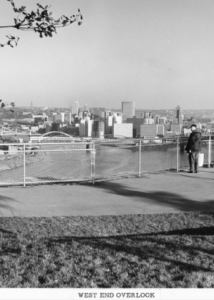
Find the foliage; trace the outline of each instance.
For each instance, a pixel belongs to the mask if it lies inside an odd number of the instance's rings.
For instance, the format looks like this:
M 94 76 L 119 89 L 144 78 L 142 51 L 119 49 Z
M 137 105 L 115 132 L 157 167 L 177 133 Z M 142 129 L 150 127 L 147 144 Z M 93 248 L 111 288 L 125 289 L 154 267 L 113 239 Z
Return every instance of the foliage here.
M 39 34 L 40 38 L 47 37 L 52 37 L 53 33 L 57 33 L 57 28 L 68 26 L 76 22 L 81 25 L 83 18 L 79 8 L 78 10 L 78 14 L 68 17 L 64 15 L 57 19 L 52 18 L 52 12 L 50 12 L 50 6 L 42 6 L 41 4 L 37 4 L 37 10 L 35 11 L 27 12 L 25 6 L 21 6 L 20 8 L 17 8 L 13 0 L 6 0 L 11 3 L 14 12 L 17 13 L 17 17 L 14 20 L 14 25 L 0 26 L 0 28 L 14 28 L 18 30 L 27 31 L 33 31 Z M 17 46 L 19 38 L 11 35 L 6 35 L 8 40 L 5 44 L 0 44 L 0 47 L 4 47 L 6 45 L 12 47 Z
M 112 287 L 127 288 L 198 288 L 203 287 L 214 288 L 213 246 L 214 240 L 214 213 L 182 213 L 180 214 L 139 215 L 116 216 L 84 217 L 23 218 L 0 218 L 0 287 L 32 287 L 53 288 L 57 287 L 88 288 L 108 288 Z

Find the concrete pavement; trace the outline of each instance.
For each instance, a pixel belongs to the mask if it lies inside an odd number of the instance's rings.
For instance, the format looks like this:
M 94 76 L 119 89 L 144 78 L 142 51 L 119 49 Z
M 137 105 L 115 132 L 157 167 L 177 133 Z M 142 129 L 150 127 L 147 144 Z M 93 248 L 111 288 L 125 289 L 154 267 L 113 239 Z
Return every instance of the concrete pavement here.
M 198 211 L 214 211 L 214 168 L 207 169 L 201 168 L 199 174 L 189 174 L 185 172 L 174 173 L 172 172 L 153 174 L 147 174 L 141 178 L 130 178 L 85 185 L 81 184 L 62 184 L 20 187 L 0 187 L 0 216 L 42 217 L 63 216 L 76 216 L 80 215 L 84 216 L 89 215 L 93 216 L 104 215 L 148 214 L 161 213 Z

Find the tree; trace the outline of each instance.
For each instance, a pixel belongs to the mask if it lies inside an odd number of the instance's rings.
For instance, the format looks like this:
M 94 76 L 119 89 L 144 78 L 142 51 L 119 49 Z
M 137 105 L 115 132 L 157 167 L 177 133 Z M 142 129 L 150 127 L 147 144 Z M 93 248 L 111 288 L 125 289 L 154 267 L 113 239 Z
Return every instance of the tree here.
M 11 3 L 14 12 L 17 13 L 17 17 L 14 20 L 14 25 L 0 26 L 0 28 L 14 28 L 18 30 L 27 31 L 33 31 L 39 34 L 40 38 L 47 37 L 52 37 L 53 33 L 57 33 L 57 28 L 68 26 L 76 22 L 81 25 L 83 18 L 79 8 L 78 10 L 78 14 L 68 17 L 64 15 L 57 19 L 52 18 L 52 12 L 49 12 L 50 6 L 42 6 L 41 4 L 37 4 L 37 8 L 36 11 L 31 11 L 30 13 L 26 12 L 26 7 L 22 5 L 19 9 L 15 5 L 14 0 L 6 0 Z M 13 47 L 18 45 L 19 38 L 11 35 L 7 35 L 7 42 L 3 44 L 1 42 L 0 47 L 8 46 Z

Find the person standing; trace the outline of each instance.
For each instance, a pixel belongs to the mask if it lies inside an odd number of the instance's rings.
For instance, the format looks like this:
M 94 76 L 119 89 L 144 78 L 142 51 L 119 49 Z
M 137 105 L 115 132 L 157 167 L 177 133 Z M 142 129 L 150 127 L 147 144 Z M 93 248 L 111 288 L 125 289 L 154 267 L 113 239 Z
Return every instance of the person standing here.
M 186 148 L 185 149 L 189 155 L 189 163 L 190 169 L 189 173 L 194 173 L 192 172 L 198 173 L 198 155 L 201 150 L 201 132 L 197 130 L 197 126 L 194 124 L 192 124 L 191 127 L 191 131 L 192 131 L 189 137 Z

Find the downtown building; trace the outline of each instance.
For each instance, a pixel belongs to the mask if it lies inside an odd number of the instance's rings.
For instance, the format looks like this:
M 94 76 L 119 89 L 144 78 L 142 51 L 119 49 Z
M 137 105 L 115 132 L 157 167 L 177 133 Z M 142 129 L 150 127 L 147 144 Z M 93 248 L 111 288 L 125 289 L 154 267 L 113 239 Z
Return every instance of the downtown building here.
M 108 135 L 113 135 L 114 128 L 114 124 L 122 124 L 122 114 L 123 113 L 119 112 L 106 111 L 105 116 L 105 134 Z
M 182 124 L 182 117 L 181 110 L 180 106 L 177 106 L 176 109 L 176 114 L 177 124 Z
M 105 119 L 105 110 L 106 112 L 105 108 L 90 108 L 90 110 L 91 116 L 93 120 L 102 121 L 106 120 Z
M 122 123 L 120 124 L 114 123 L 113 128 L 113 137 L 118 138 L 132 138 L 133 136 L 133 124 L 131 123 Z
M 177 135 L 181 134 L 182 126 L 182 124 L 173 124 L 172 122 L 171 127 L 171 131 L 176 135 Z
M 65 113 L 54 113 L 53 116 L 53 123 L 57 123 L 58 124 L 66 122 L 65 121 Z
M 141 131 L 140 126 L 143 125 L 154 125 L 155 123 L 155 119 L 151 118 L 152 117 L 146 118 L 139 118 L 133 117 L 135 118 L 129 118 L 127 119 L 127 123 L 132 123 L 133 125 L 133 137 L 140 137 L 141 135 Z
M 92 130 L 93 122 L 95 121 L 91 120 L 88 116 L 86 119 L 82 119 L 80 122 L 79 127 L 79 136 L 82 137 L 92 137 Z
M 74 115 L 78 115 L 79 111 L 79 105 L 78 101 L 74 101 L 73 105 L 72 106 L 72 114 Z
M 122 102 L 122 112 L 124 119 L 131 118 L 133 118 L 135 115 L 135 102 Z
M 162 124 L 157 124 L 156 126 L 157 132 L 157 136 L 160 137 L 164 137 L 165 133 L 165 126 Z
M 155 124 L 148 125 L 146 124 L 142 124 L 144 125 L 140 125 L 140 137 L 151 139 L 150 138 L 152 139 L 157 137 L 157 125 Z
M 99 121 L 95 120 L 93 121 L 92 130 L 92 137 L 102 139 L 104 139 L 105 126 L 105 122 L 103 121 Z
M 127 118 L 127 123 L 129 124 L 133 124 L 133 137 L 140 137 L 140 127 L 143 123 L 144 125 L 145 119 L 143 118 L 139 118 L 133 117 L 135 118 Z
M 160 118 L 159 119 L 159 124 L 166 124 L 167 117 L 166 119 L 166 117 L 162 117 Z

